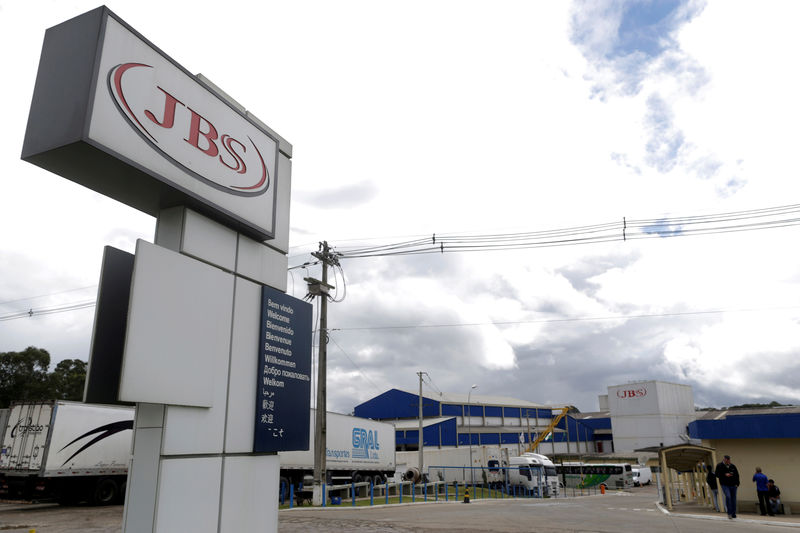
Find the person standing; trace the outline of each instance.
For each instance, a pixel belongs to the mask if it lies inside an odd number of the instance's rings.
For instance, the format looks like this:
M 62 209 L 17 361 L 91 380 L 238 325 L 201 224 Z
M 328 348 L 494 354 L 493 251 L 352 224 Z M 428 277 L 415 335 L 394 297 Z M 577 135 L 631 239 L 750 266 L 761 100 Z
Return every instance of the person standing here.
M 780 491 L 778 487 L 774 484 L 774 480 L 770 479 L 768 481 L 768 489 L 769 505 L 770 515 L 773 516 L 779 514 L 781 502 L 780 499 Z
M 712 469 L 708 468 L 707 471 L 707 483 L 711 492 L 711 498 L 715 511 L 720 512 L 718 501 L 718 486 L 715 474 Z
M 759 504 L 760 516 L 766 516 L 769 501 L 768 492 L 768 479 L 766 475 L 762 473 L 761 467 L 756 467 L 755 472 L 752 479 L 756 484 L 757 495 Z
M 725 497 L 726 510 L 730 519 L 736 518 L 737 491 L 740 481 L 738 470 L 735 465 L 731 463 L 730 456 L 725 455 L 722 462 L 717 465 L 715 471 L 716 477 Z

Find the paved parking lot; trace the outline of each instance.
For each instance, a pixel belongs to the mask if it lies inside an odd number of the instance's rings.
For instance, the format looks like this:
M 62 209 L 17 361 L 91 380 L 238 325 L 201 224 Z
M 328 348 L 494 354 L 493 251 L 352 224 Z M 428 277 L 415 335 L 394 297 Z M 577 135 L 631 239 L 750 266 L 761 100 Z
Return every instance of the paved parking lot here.
M 740 515 L 739 519 L 729 520 L 722 514 L 693 511 L 665 514 L 655 505 L 656 491 L 651 487 L 642 487 L 629 492 L 612 492 L 602 495 L 563 499 L 475 500 L 471 503 L 424 503 L 358 508 L 343 507 L 322 509 L 298 508 L 279 512 L 279 533 L 331 533 L 364 532 L 377 533 L 552 532 L 556 533 L 579 532 L 638 533 L 644 532 L 697 533 L 767 531 L 777 533 L 785 532 L 800 533 L 800 516 L 767 520 L 755 515 Z M 27 533 L 34 528 L 38 533 L 121 533 L 122 507 L 62 507 L 52 504 L 28 504 L 0 503 L 0 532 Z
M 647 532 L 694 533 L 771 531 L 777 533 L 785 531 L 800 532 L 800 518 L 791 518 L 784 524 L 762 520 L 754 515 L 742 515 L 738 520 L 728 520 L 726 515 L 689 515 L 680 513 L 666 514 L 655 504 L 656 492 L 654 487 L 642 487 L 629 492 L 612 492 L 602 495 L 564 499 L 526 500 L 477 500 L 470 504 L 454 503 L 436 503 L 356 509 L 297 509 L 280 511 L 279 533 L 299 533 L 305 531 L 325 533 L 340 533 L 344 531 L 368 531 L 399 533 L 439 533 L 478 532 L 515 533 L 532 531 L 561 533 L 578 532 L 638 533 Z

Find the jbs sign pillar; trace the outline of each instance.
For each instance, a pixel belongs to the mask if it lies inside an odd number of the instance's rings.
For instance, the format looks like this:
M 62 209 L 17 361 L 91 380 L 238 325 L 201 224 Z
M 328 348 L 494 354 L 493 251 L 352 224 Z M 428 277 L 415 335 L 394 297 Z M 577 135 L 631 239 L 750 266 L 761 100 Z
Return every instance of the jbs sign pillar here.
M 118 363 L 101 367 L 116 369 L 116 376 L 96 376 L 90 363 L 89 395 L 93 380 L 107 378 L 119 383 L 114 400 L 137 404 L 123 528 L 128 533 L 147 531 L 172 532 L 277 531 L 278 459 L 274 452 L 307 445 L 310 389 L 311 316 L 310 305 L 285 295 L 288 247 L 291 145 L 202 77 L 191 74 L 104 7 L 47 29 L 23 149 L 23 159 L 157 217 L 155 242 L 138 241 L 134 259 L 123 338 L 116 344 L 103 335 L 104 346 L 124 346 L 119 354 L 93 349 L 93 357 L 119 358 Z M 108 321 L 95 319 L 95 341 Z

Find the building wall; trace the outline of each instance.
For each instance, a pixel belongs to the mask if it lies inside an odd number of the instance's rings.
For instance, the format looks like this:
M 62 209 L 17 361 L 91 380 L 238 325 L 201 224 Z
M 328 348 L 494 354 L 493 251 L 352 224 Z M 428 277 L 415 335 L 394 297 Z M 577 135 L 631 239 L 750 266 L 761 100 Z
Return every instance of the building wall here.
M 752 511 L 757 501 L 756 489 L 752 479 L 756 466 L 761 467 L 763 472 L 780 488 L 783 505 L 790 505 L 794 514 L 800 514 L 800 445 L 800 439 L 795 438 L 775 439 L 719 439 L 703 440 L 703 445 L 715 448 L 717 460 L 721 460 L 724 455 L 729 455 L 739 471 L 741 483 L 737 496 L 741 511 Z
M 687 425 L 696 418 L 691 387 L 687 385 L 655 381 L 644 381 L 608 387 L 607 399 L 613 431 L 614 450 L 618 452 L 628 452 L 651 446 L 667 446 L 684 443 L 688 438 Z

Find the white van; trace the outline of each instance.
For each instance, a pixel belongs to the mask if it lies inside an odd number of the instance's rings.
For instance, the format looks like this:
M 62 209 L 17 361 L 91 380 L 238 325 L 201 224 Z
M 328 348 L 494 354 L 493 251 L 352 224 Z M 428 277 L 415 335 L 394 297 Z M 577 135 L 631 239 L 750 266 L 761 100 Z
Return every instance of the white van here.
M 652 475 L 650 467 L 644 466 L 638 465 L 640 466 L 632 467 L 632 469 L 634 486 L 649 485 L 652 480 Z

